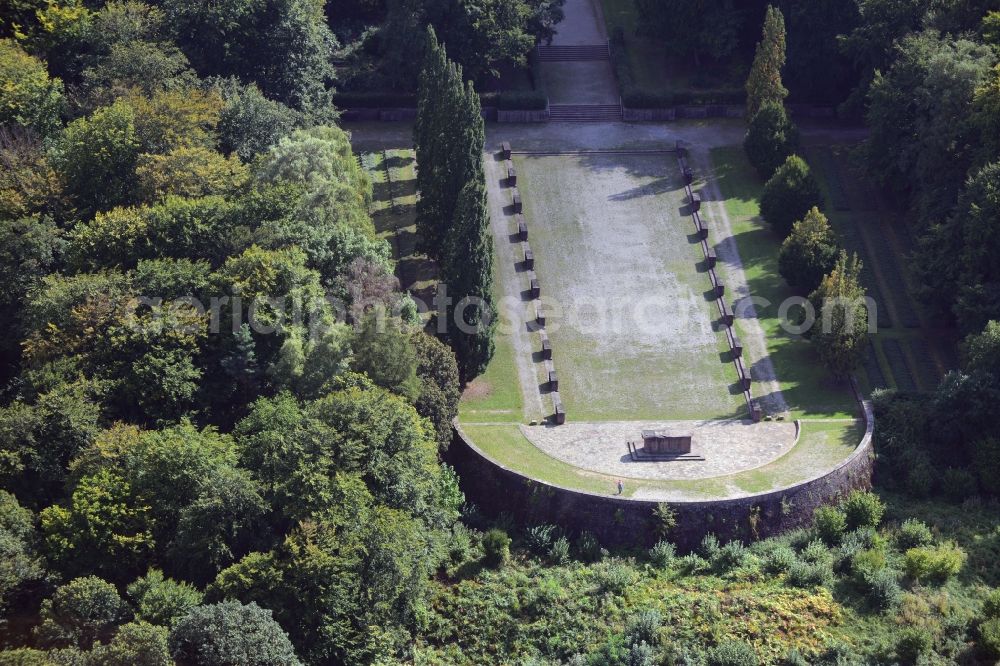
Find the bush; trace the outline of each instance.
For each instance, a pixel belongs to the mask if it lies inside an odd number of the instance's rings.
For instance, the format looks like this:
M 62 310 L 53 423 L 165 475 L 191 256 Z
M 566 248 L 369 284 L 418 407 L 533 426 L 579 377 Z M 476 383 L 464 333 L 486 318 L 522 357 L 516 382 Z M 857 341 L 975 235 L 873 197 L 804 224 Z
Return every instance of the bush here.
M 634 583 L 635 579 L 634 572 L 627 566 L 619 562 L 614 562 L 609 564 L 603 569 L 598 574 L 599 585 L 602 592 L 609 592 L 613 594 L 619 595 L 623 594 L 628 587 Z
M 668 568 L 673 561 L 676 555 L 676 547 L 671 543 L 660 539 L 649 551 L 648 556 L 651 562 L 659 568 Z
M 839 251 L 834 233 L 827 219 L 815 206 L 806 215 L 801 221 L 795 222 L 789 235 L 782 243 L 778 256 L 779 272 L 788 284 L 808 293 L 816 289 L 824 277 L 834 268 Z
M 720 549 L 718 538 L 713 534 L 710 533 L 705 535 L 699 546 L 698 554 L 710 562 L 715 559 Z
M 926 582 L 943 583 L 961 570 L 966 558 L 965 552 L 953 543 L 946 543 L 936 547 L 918 547 L 907 550 L 904 557 L 904 566 L 907 576 L 918 582 Z
M 896 544 L 899 549 L 904 552 L 912 548 L 920 547 L 930 545 L 933 541 L 933 535 L 930 527 L 921 521 L 914 519 L 907 519 L 900 527 L 895 539 Z
M 856 576 L 859 581 L 864 581 L 866 576 L 882 570 L 886 567 L 886 558 L 884 553 L 879 550 L 862 550 L 851 556 L 851 570 Z
M 510 557 L 510 548 L 511 540 L 507 533 L 499 529 L 491 529 L 485 535 L 482 542 L 484 550 L 486 563 L 490 566 L 495 567 L 501 567 L 509 561 Z
M 976 478 L 969 470 L 962 468 L 948 468 L 943 473 L 941 479 L 941 490 L 947 499 L 956 503 L 961 503 L 966 499 L 977 494 L 978 488 L 978 484 Z
M 994 618 L 984 622 L 979 626 L 980 646 L 992 659 L 1000 659 L 1000 618 Z
M 829 545 L 835 545 L 840 543 L 847 526 L 847 521 L 845 513 L 836 507 L 826 506 L 820 506 L 814 512 L 814 521 L 813 525 L 817 534 L 823 542 Z
M 820 586 L 828 587 L 832 582 L 834 578 L 834 573 L 830 565 L 821 563 L 812 563 L 797 561 L 790 568 L 786 579 L 786 583 L 791 586 L 805 589 Z
M 604 552 L 599 542 L 595 536 L 588 531 L 582 531 L 576 541 L 575 546 L 577 554 L 582 561 L 587 562 L 596 562 L 602 559 Z
M 872 492 L 853 491 L 841 505 L 846 517 L 848 529 L 853 530 L 865 527 L 877 528 L 881 522 L 885 512 L 885 505 L 879 497 Z
M 556 537 L 558 530 L 554 525 L 547 524 L 530 527 L 526 533 L 526 542 L 529 548 L 535 552 L 541 554 L 547 553 Z
M 892 569 L 882 568 L 872 572 L 864 574 L 864 583 L 866 587 L 866 594 L 871 603 L 881 610 L 886 611 L 898 606 L 902 599 L 902 590 L 898 581 L 898 573 Z
M 550 560 L 555 564 L 563 564 L 569 561 L 570 555 L 570 545 L 568 539 L 564 537 L 560 537 L 554 541 L 548 555 Z
M 744 149 L 751 164 L 764 180 L 768 180 L 790 155 L 794 154 L 798 144 L 798 130 L 789 118 L 783 104 L 770 101 L 765 103 L 750 121 L 744 140 Z
M 896 654 L 902 664 L 916 664 L 919 657 L 929 652 L 933 644 L 933 638 L 927 629 L 915 627 L 908 627 L 901 630 L 896 646 Z
M 706 657 L 706 666 L 757 666 L 760 662 L 752 646 L 742 641 L 727 641 L 718 645 L 709 651 Z
M 270 610 L 262 609 L 254 602 L 244 605 L 237 601 L 224 601 L 217 604 L 196 607 L 171 630 L 168 641 L 171 655 L 180 664 L 198 664 L 202 666 L 225 666 L 238 663 L 243 666 L 300 666 L 292 645 L 286 633 L 273 618 Z
M 1000 589 L 993 589 L 986 596 L 983 603 L 982 614 L 984 618 L 991 619 L 1000 619 Z
M 728 572 L 743 566 L 747 559 L 749 553 L 744 544 L 738 541 L 732 541 L 719 548 L 711 562 L 713 569 L 720 573 Z
M 819 185 L 805 161 L 795 155 L 791 155 L 766 183 L 760 199 L 760 214 L 771 226 L 775 233 L 783 239 L 789 235 L 795 222 L 804 218 L 813 207 L 822 208 L 822 200 Z
M 780 544 L 762 555 L 764 563 L 764 571 L 773 575 L 788 572 L 797 560 L 795 552 L 788 546 Z
M 663 621 L 661 613 L 654 609 L 650 609 L 641 611 L 630 619 L 627 625 L 626 632 L 626 644 L 631 645 L 641 643 L 645 643 L 651 645 L 656 645 L 659 641 L 659 631 Z
M 987 437 L 975 443 L 972 447 L 972 454 L 975 468 L 978 475 L 980 484 L 985 492 L 995 495 L 1000 495 L 1000 437 Z
M 653 510 L 653 516 L 657 533 L 662 537 L 668 537 L 677 525 L 676 512 L 666 503 L 659 503 Z

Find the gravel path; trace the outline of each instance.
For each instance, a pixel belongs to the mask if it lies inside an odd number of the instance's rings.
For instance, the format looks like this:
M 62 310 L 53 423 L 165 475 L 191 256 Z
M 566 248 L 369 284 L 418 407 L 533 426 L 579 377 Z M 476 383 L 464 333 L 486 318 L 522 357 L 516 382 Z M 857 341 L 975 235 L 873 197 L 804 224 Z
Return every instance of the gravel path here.
M 723 421 L 683 421 L 575 422 L 560 426 L 521 426 L 521 431 L 530 442 L 549 455 L 578 468 L 635 479 L 690 480 L 713 478 L 760 467 L 780 458 L 796 444 L 796 425 L 788 422 L 765 422 L 754 424 L 746 420 Z M 700 456 L 705 460 L 647 461 L 633 461 L 625 444 L 630 441 L 641 447 L 641 430 L 665 428 L 692 431 L 692 454 Z
M 533 349 L 531 335 L 527 329 L 527 313 L 521 298 L 521 280 L 515 268 L 520 259 L 514 252 L 519 243 L 512 243 L 510 238 L 513 230 L 512 216 L 507 214 L 506 208 L 510 202 L 510 191 L 499 184 L 506 178 L 506 173 L 500 174 L 506 162 L 496 160 L 495 154 L 488 153 L 483 157 L 487 184 L 488 203 L 495 248 L 495 270 L 501 290 L 499 304 L 501 318 L 497 335 L 509 335 L 513 348 L 525 409 L 535 419 L 540 419 L 548 413 L 544 408 L 535 369 L 532 364 Z
M 765 334 L 757 317 L 742 262 L 732 230 L 732 226 L 711 163 L 708 152 L 700 145 L 691 150 L 697 172 L 704 180 L 704 184 L 699 190 L 709 210 L 707 215 L 702 213 L 710 229 L 710 241 L 715 243 L 718 259 L 725 269 L 725 283 L 730 291 L 731 305 L 740 322 L 745 358 L 750 361 L 754 382 L 752 396 L 758 399 L 766 414 L 783 414 L 789 412 L 789 408 L 781 390 L 773 364 L 768 354 Z

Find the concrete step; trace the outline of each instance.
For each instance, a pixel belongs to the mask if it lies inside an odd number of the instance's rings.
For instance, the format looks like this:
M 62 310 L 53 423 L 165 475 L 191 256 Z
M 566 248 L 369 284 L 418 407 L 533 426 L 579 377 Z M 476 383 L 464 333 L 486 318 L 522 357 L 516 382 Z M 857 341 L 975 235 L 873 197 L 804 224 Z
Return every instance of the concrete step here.
M 593 61 L 610 60 L 610 54 L 607 44 L 597 44 L 595 45 L 540 46 L 538 46 L 539 61 Z
M 611 105 L 550 105 L 550 121 L 583 122 L 612 122 L 621 120 L 621 110 L 619 104 Z

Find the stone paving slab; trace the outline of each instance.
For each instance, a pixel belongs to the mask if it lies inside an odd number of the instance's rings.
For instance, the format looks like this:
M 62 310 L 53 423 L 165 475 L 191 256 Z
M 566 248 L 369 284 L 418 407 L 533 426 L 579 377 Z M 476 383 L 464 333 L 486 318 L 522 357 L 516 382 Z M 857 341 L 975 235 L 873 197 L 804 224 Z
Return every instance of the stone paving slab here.
M 797 426 L 792 422 L 763 422 L 754 424 L 748 420 L 728 420 L 724 421 L 639 421 L 617 422 L 570 422 L 562 426 L 521 426 L 522 433 L 533 444 L 548 455 L 582 469 L 630 478 L 670 480 L 694 480 L 722 476 L 763 466 L 786 454 L 796 443 Z M 641 446 L 641 431 L 647 429 L 680 429 L 693 431 L 692 453 L 702 456 L 705 460 L 649 461 L 632 461 L 627 449 L 627 442 L 632 441 Z

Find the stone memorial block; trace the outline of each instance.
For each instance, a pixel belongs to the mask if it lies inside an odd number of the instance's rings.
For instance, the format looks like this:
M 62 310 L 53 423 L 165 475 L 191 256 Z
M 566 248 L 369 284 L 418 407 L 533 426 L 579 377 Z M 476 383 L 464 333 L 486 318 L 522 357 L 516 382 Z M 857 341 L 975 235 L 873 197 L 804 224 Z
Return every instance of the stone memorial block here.
M 540 301 L 536 301 L 535 308 L 535 318 L 536 322 L 539 326 L 544 327 L 546 323 L 546 316 L 544 308 Z
M 733 325 L 734 320 L 734 316 L 730 308 L 724 299 L 720 300 L 722 317 L 721 318 L 722 322 L 725 326 L 730 327 Z
M 551 370 L 553 371 L 548 372 L 548 386 L 551 391 L 558 391 L 558 380 L 556 370 Z
M 518 214 L 522 213 L 522 203 L 520 194 L 516 187 L 515 187 L 513 191 L 512 198 L 513 211 Z
M 701 199 L 700 195 L 696 193 L 692 193 L 690 197 L 690 201 L 692 208 L 693 212 L 699 212 L 701 207 Z
M 741 371 L 741 385 L 744 391 L 750 390 L 752 382 L 752 377 L 750 369 L 744 365 L 740 363 Z
M 518 233 L 518 239 L 522 242 L 526 242 L 528 239 L 528 229 L 526 223 L 521 215 L 517 215 L 516 218 Z
M 532 275 L 530 279 L 529 285 L 529 291 L 531 298 L 535 299 L 539 298 L 540 294 L 540 284 L 538 279 Z
M 534 261 L 533 252 L 525 242 L 524 249 L 524 256 L 523 263 L 526 269 L 531 270 L 534 268 Z
M 752 400 L 750 406 L 751 418 L 754 423 L 760 422 L 763 418 L 763 411 L 760 405 L 756 400 Z
M 692 432 L 681 430 L 642 430 L 644 452 L 651 454 L 686 454 L 691 452 L 692 440 Z
M 743 347 L 741 342 L 738 337 L 733 334 L 731 344 L 731 350 L 734 358 L 738 358 L 742 357 L 743 351 Z
M 511 158 L 511 144 L 508 142 L 501 142 L 501 155 L 503 159 L 508 160 Z
M 541 355 L 543 360 L 552 360 L 552 350 L 551 343 L 547 336 L 542 336 L 541 346 Z
M 508 162 L 507 171 L 507 182 L 509 186 L 515 186 L 517 183 L 516 170 L 512 163 Z
M 693 170 L 689 167 L 685 167 L 683 170 L 683 176 L 685 185 L 690 185 L 693 181 Z
M 709 269 L 714 269 L 717 263 L 717 256 L 715 250 L 712 248 L 708 248 L 706 255 L 706 261 Z

